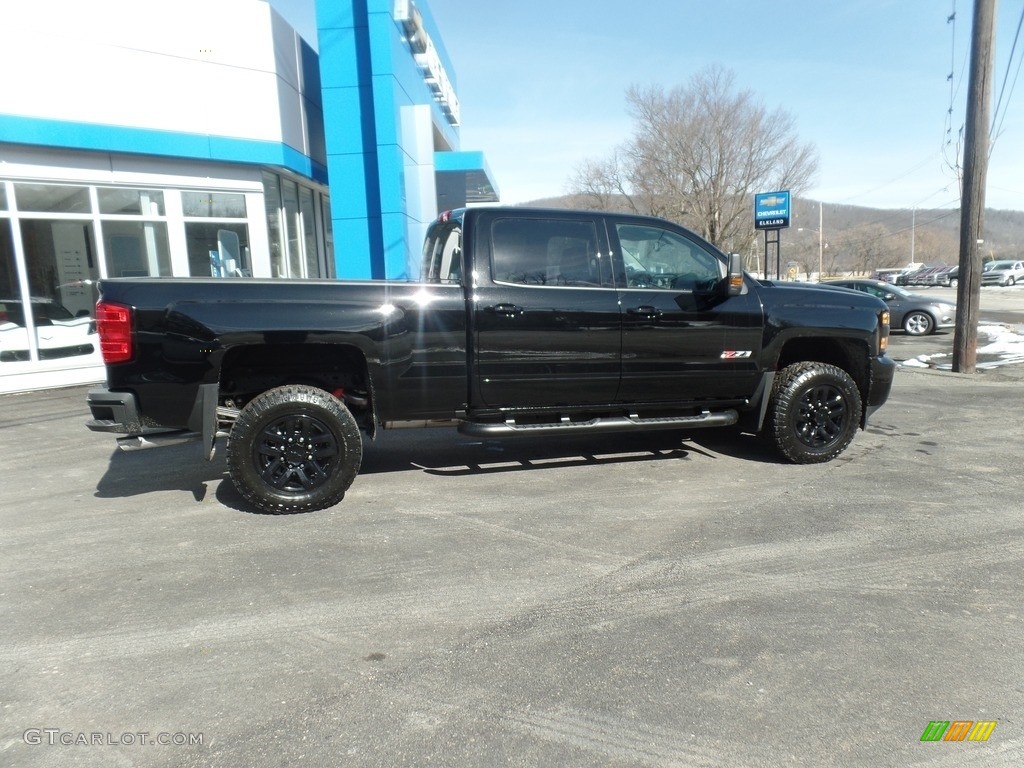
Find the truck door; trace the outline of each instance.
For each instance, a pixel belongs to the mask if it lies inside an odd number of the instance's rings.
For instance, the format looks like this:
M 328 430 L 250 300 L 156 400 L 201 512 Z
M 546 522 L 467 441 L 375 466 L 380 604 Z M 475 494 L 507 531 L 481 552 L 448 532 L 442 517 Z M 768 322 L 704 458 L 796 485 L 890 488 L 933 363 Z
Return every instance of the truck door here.
M 476 267 L 473 292 L 475 347 L 475 378 L 480 401 L 488 408 L 540 408 L 613 402 L 620 374 L 620 329 L 619 308 L 613 282 L 606 237 L 598 217 L 575 214 L 526 215 L 505 211 L 479 215 L 474 228 Z
M 645 403 L 744 399 L 755 391 L 758 379 L 757 365 L 762 337 L 762 313 L 758 297 L 751 291 L 731 298 L 716 289 L 728 270 L 725 257 L 709 245 L 681 229 L 650 222 L 608 218 L 623 317 L 622 380 L 617 399 L 623 402 Z

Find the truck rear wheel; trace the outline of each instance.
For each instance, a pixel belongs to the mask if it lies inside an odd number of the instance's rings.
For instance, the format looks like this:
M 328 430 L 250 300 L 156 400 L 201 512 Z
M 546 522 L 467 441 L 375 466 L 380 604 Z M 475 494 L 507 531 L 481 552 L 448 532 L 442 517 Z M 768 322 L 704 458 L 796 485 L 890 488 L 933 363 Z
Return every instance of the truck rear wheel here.
M 781 371 L 775 381 L 765 431 L 777 449 L 789 460 L 798 464 L 823 463 L 835 458 L 849 446 L 860 424 L 862 408 L 860 393 L 854 381 L 844 370 L 832 365 L 816 362 L 801 362 L 789 366 Z
M 347 408 L 337 399 L 325 391 L 306 385 L 288 385 L 264 392 L 248 403 L 241 411 L 232 428 L 227 445 L 227 464 L 231 480 L 244 498 L 260 510 L 276 513 L 289 513 L 324 509 L 340 502 L 358 472 L 362 456 L 362 441 L 356 421 Z

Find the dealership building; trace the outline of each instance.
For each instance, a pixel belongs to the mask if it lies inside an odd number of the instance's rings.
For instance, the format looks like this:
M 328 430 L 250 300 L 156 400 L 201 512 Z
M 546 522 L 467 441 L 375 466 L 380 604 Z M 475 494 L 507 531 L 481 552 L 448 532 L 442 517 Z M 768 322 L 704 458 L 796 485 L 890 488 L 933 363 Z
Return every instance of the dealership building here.
M 423 233 L 440 210 L 498 200 L 498 191 L 481 153 L 460 150 L 460 113 L 455 74 L 426 0 L 316 0 L 318 51 L 263 0 L 180 0 L 142 3 L 137 0 L 38 0 L 5 9 L 0 30 L 0 64 L 8 74 L 0 91 L 0 392 L 102 380 L 103 372 L 92 318 L 98 279 L 117 277 L 176 277 L 350 279 L 416 279 Z

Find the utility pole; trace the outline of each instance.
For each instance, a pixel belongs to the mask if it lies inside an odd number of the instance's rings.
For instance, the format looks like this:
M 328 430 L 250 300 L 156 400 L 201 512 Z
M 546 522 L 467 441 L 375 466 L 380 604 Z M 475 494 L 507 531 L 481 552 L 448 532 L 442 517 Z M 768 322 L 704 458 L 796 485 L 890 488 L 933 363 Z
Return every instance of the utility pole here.
M 978 315 L 980 300 L 981 244 L 984 233 L 984 215 L 989 143 L 989 131 L 991 104 L 991 84 L 994 54 L 994 31 L 997 0 L 975 0 L 974 7 L 969 81 L 964 148 L 964 174 L 962 184 L 958 292 L 952 368 L 955 372 L 976 373 Z

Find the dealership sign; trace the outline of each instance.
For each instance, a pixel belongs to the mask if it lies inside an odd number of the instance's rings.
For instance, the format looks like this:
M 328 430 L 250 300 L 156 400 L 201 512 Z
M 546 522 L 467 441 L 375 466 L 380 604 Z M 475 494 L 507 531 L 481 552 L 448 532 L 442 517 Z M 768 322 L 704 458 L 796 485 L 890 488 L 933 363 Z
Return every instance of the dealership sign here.
M 788 190 L 765 193 L 759 193 L 754 195 L 754 216 L 755 228 L 759 230 L 776 230 L 790 227 L 791 194 Z
M 460 109 L 457 95 L 437 50 L 429 34 L 426 30 L 421 13 L 412 0 L 396 0 L 394 16 L 395 20 L 400 23 L 408 44 L 426 83 L 451 125 L 457 127 L 460 123 Z

